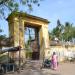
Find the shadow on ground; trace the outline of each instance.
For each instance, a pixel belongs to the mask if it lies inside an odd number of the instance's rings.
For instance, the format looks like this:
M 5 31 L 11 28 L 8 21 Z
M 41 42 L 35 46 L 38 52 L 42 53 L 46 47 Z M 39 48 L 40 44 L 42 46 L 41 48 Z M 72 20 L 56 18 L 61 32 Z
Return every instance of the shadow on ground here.
M 50 73 L 50 75 L 62 75 L 60 74 L 56 74 Z

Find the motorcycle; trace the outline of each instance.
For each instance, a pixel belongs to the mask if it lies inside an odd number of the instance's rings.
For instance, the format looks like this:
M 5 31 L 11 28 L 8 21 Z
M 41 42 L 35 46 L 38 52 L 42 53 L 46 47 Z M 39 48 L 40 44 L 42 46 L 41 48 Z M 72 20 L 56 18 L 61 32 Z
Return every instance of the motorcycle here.
M 45 59 L 42 64 L 42 68 L 51 68 L 52 62 L 51 64 L 51 60 L 47 59 Z

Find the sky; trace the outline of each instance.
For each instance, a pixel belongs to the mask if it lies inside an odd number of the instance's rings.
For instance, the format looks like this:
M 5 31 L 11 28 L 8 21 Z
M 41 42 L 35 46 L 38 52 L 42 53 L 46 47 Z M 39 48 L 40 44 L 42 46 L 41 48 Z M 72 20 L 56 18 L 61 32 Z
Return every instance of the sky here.
M 44 18 L 50 21 L 49 25 L 48 26 L 49 31 L 51 31 L 55 26 L 56 28 L 58 18 L 63 25 L 65 22 L 69 22 L 74 24 L 75 26 L 75 0 L 44 0 L 40 2 L 40 6 L 39 7 L 35 5 L 33 7 L 33 11 L 31 12 L 27 12 L 29 13 L 36 16 Z M 1 30 L 2 28 L 3 30 L 2 34 L 6 34 L 4 35 L 9 36 L 8 22 L 2 19 L 1 21 L 0 19 L 0 24 L 1 22 L 0 26 Z M 20 7 L 20 10 L 24 10 L 24 9 L 23 7 Z M 28 9 L 27 9 L 24 11 L 28 11 Z M 7 11 L 6 13 L 8 13 Z

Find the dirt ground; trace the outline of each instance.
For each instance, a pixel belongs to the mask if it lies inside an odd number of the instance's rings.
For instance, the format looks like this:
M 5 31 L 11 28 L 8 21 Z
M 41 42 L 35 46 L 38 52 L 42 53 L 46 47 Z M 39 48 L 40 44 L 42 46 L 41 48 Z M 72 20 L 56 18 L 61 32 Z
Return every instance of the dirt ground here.
M 75 75 L 75 63 L 68 63 L 70 62 L 66 63 L 60 63 L 58 67 L 58 70 L 55 71 L 51 69 L 45 68 L 40 69 L 38 66 L 40 66 L 36 64 L 38 63 L 32 63 L 31 65 L 31 62 L 29 63 L 25 66 L 24 70 L 23 70 L 19 73 L 16 72 L 12 74 L 5 74 L 8 75 Z

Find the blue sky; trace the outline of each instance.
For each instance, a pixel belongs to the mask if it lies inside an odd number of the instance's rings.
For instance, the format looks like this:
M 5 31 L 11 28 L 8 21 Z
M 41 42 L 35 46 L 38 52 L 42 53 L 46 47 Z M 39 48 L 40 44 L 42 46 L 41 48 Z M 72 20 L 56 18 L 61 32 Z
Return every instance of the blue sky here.
M 52 23 L 49 24 L 49 28 L 50 32 L 55 26 L 56 28 L 56 23 L 58 19 L 60 20 L 63 25 L 66 21 L 67 21 L 71 23 L 75 24 L 75 0 L 45 0 L 41 2 L 40 1 L 40 5 L 38 8 L 35 4 L 33 7 L 33 10 L 30 14 L 41 17 L 47 19 Z M 4 20 L 0 20 L 0 24 L 1 22 L 0 27 L 1 28 L 5 31 L 3 32 L 1 33 L 3 34 L 7 34 L 5 35 L 9 36 L 8 24 L 9 23 Z M 20 10 L 24 10 L 24 8 L 20 7 Z M 28 11 L 27 8 L 26 11 Z

